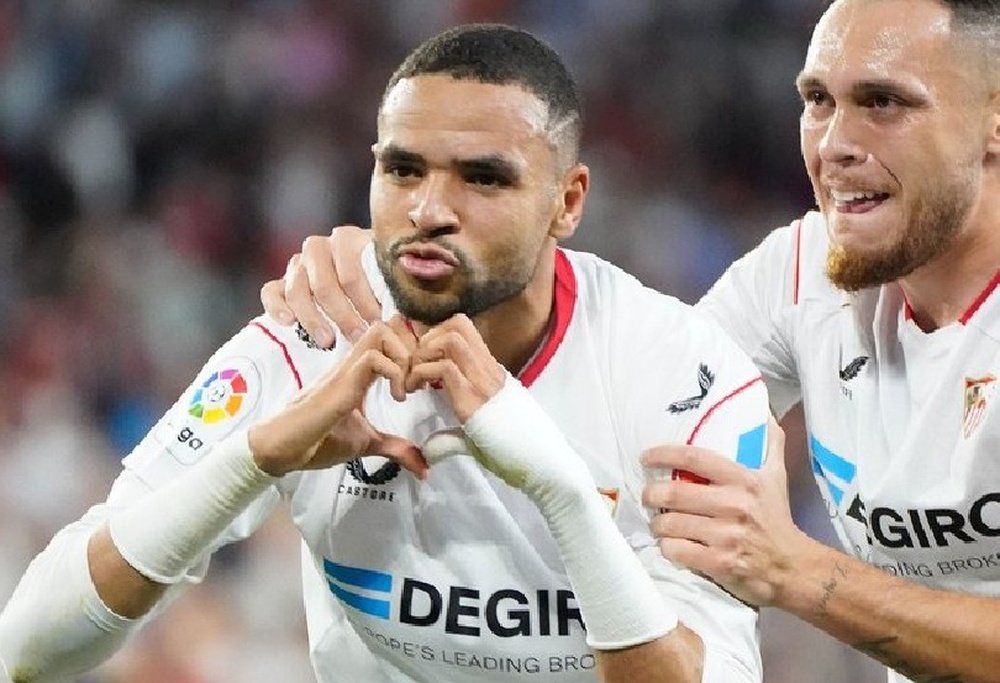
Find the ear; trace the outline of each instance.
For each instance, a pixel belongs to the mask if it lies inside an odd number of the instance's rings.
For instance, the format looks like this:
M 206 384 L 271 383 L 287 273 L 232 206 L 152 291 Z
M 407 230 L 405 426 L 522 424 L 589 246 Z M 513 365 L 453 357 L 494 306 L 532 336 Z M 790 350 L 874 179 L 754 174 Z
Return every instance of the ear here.
M 986 133 L 986 150 L 987 154 L 996 158 L 1000 158 L 1000 91 L 994 93 L 989 104 Z
M 582 217 L 586 196 L 589 189 L 589 168 L 582 164 L 576 164 L 567 171 L 562 180 L 558 206 L 548 235 L 558 240 L 566 240 L 574 234 Z

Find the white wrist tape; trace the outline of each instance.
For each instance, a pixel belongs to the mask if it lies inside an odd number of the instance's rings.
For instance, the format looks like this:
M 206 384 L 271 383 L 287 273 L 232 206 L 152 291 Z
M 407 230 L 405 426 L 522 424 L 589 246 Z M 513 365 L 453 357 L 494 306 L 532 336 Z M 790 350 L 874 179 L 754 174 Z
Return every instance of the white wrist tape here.
M 486 468 L 529 496 L 541 511 L 557 544 L 587 627 L 587 644 L 596 649 L 619 649 L 655 640 L 674 629 L 678 621 L 676 612 L 666 604 L 654 583 L 614 523 L 585 464 L 568 443 L 558 427 L 517 380 L 508 375 L 504 387 L 476 412 L 464 425 L 465 432 L 475 445 L 474 454 Z
M 163 487 L 151 492 L 136 503 L 112 515 L 109 524 L 110 535 L 119 552 L 129 565 L 148 578 L 160 584 L 173 584 L 180 581 L 188 568 L 195 564 L 223 530 L 276 479 L 258 468 L 249 449 L 247 431 L 240 431 L 215 444 L 211 452 L 192 468 Z

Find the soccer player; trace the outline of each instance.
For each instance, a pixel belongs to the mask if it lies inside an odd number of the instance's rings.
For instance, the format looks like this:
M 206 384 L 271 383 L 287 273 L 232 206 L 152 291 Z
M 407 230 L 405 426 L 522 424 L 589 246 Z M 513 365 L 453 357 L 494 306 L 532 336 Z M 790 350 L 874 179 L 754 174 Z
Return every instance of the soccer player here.
M 286 502 L 303 537 L 302 576 L 312 658 L 319 681 L 761 681 L 755 611 L 703 577 L 670 562 L 660 554 L 640 492 L 649 478 L 638 455 L 663 441 L 701 445 L 754 468 L 761 464 L 767 442 L 767 397 L 760 373 L 715 324 L 597 258 L 557 248 L 578 226 L 589 185 L 589 170 L 577 160 L 581 119 L 576 87 L 557 55 L 529 34 L 503 26 L 475 25 L 448 30 L 416 48 L 391 78 L 379 107 L 370 198 L 375 243 L 363 254 L 364 276 L 385 306 L 385 317 L 354 340 L 324 351 L 308 336 L 257 318 L 216 353 L 186 393 L 126 460 L 107 500 L 60 533 L 29 567 L 0 617 L 0 654 L 14 682 L 48 681 L 93 667 L 173 593 L 201 579 L 216 548 L 252 534 L 276 504 Z
M 666 557 L 710 576 L 747 602 L 785 609 L 890 666 L 890 680 L 939 681 L 997 681 L 1000 668 L 1000 432 L 996 387 L 1000 373 L 1000 7 L 996 0 L 836 0 L 815 29 L 797 85 L 803 101 L 800 144 L 819 210 L 768 236 L 758 248 L 732 266 L 699 304 L 737 339 L 763 372 L 776 414 L 803 400 L 813 472 L 848 557 L 806 537 L 791 521 L 783 470 L 777 464 L 752 473 L 705 449 L 673 446 L 651 449 L 642 458 L 647 465 L 688 470 L 712 482 L 705 487 L 682 481 L 655 482 L 646 487 L 645 502 L 669 510 L 651 523 Z M 307 282 L 335 292 L 339 275 L 363 313 L 373 306 L 350 275 L 360 233 L 341 230 L 333 238 L 339 251 L 334 269 L 324 242 L 317 237 L 289 268 L 287 282 L 268 285 L 262 293 L 270 310 L 289 315 L 284 296 L 311 331 L 319 329 L 318 310 L 302 295 Z M 345 315 L 336 296 L 317 296 L 341 327 L 350 330 L 361 319 Z

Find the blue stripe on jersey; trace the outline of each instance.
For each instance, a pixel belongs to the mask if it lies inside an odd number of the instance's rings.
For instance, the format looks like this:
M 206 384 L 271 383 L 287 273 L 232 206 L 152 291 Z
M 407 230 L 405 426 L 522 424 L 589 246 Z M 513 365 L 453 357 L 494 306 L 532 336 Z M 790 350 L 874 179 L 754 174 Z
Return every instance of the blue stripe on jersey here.
M 324 568 L 329 577 L 343 583 L 374 591 L 391 592 L 392 588 L 392 576 L 386 573 L 338 564 L 324 558 Z
M 855 476 L 856 470 L 855 466 L 851 463 L 827 448 L 820 442 L 814 436 L 810 435 L 810 447 L 814 457 L 825 470 L 843 481 L 848 483 L 852 482 Z
M 740 464 L 750 469 L 759 469 L 764 459 L 764 449 L 765 423 L 740 435 L 738 442 L 736 461 Z
M 346 590 L 331 581 L 328 581 L 329 588 L 333 594 L 346 604 L 366 614 L 383 619 L 388 620 L 390 613 L 390 605 L 389 601 L 373 599 Z
M 811 459 L 813 472 L 820 477 L 827 486 L 830 494 L 833 499 L 838 508 L 843 497 L 843 491 L 832 483 L 826 476 L 818 460 L 814 455 Z

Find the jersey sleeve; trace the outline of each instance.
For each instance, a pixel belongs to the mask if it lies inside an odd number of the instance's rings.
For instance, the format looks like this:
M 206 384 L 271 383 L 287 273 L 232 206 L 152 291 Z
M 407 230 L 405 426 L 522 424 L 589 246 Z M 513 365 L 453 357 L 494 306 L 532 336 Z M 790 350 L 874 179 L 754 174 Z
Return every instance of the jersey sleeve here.
M 676 301 L 645 291 L 632 299 L 641 316 L 619 343 L 631 353 L 623 353 L 619 373 L 624 373 L 625 381 L 619 381 L 616 401 L 622 453 L 628 460 L 624 464 L 636 519 L 622 524 L 632 546 L 662 594 L 676 607 L 681 621 L 700 635 L 715 666 L 725 673 L 715 680 L 760 681 L 761 669 L 756 612 L 707 579 L 665 559 L 647 526 L 655 511 L 642 507 L 641 490 L 650 480 L 665 473 L 645 471 L 638 458 L 645 449 L 664 444 L 691 444 L 710 449 L 750 468 L 759 468 L 764 458 L 769 410 L 767 392 L 759 370 L 715 322 Z
M 262 319 L 248 325 L 213 355 L 191 385 L 123 462 L 124 469 L 114 482 L 106 501 L 92 508 L 77 521 L 62 529 L 30 564 L 0 616 L 0 657 L 13 680 L 56 680 L 94 667 L 113 653 L 136 625 L 152 617 L 174 598 L 185 584 L 200 582 L 207 570 L 210 556 L 219 546 L 248 536 L 264 521 L 281 496 L 276 489 L 269 489 L 228 526 L 200 562 L 188 571 L 182 583 L 170 588 L 155 610 L 139 621 L 117 616 L 103 604 L 90 578 L 87 552 L 90 536 L 108 521 L 112 514 L 169 482 L 203 458 L 218 441 L 281 408 L 298 390 L 302 383 L 282 336 L 289 332 L 269 330 Z
M 760 245 L 730 266 L 727 270 L 696 306 L 702 312 L 714 319 L 751 358 L 764 377 L 773 410 L 779 418 L 801 399 L 801 392 L 793 350 L 792 329 L 792 309 L 798 303 L 801 272 L 803 220 L 771 233 Z

